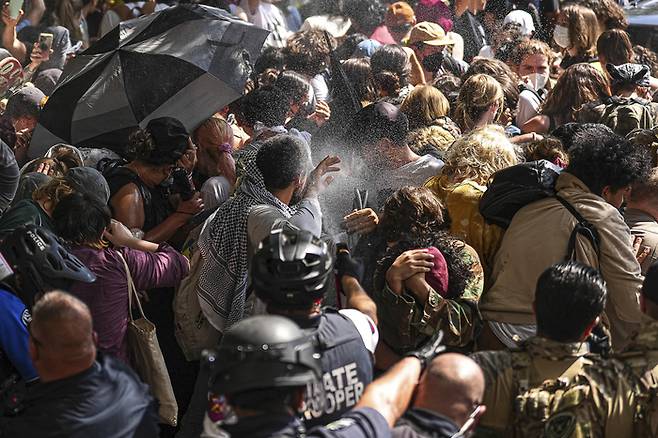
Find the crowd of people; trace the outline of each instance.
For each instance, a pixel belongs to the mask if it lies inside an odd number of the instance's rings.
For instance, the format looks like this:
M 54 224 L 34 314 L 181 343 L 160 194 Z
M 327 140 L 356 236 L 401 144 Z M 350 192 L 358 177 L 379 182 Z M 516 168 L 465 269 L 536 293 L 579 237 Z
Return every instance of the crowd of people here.
M 614 0 L 423 0 L 400 2 L 377 0 L 207 0 L 200 5 L 226 10 L 225 19 L 249 22 L 270 32 L 240 97 L 191 130 L 177 117 L 157 116 L 131 131 L 121 149 L 108 145 L 35 144 L 31 137 L 67 63 L 122 22 L 175 6 L 166 2 L 27 1 L 16 16 L 11 1 L 4 6 L 0 64 L 15 58 L 24 70 L 5 98 L 0 125 L 0 437 L 445 437 L 658 437 L 658 103 L 658 54 L 632 41 L 623 9 Z

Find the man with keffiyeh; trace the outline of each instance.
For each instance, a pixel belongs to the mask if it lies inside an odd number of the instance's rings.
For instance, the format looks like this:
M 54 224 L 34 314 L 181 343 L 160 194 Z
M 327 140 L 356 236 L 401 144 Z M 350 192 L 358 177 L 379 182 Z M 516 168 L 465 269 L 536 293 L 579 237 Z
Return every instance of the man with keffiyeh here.
M 317 196 L 333 179 L 326 174 L 340 170 L 334 166 L 341 161 L 336 157 L 326 157 L 313 171 L 307 145 L 298 138 L 288 135 L 278 135 L 266 141 L 259 149 L 254 160 L 247 161 L 244 176 L 233 198 L 223 204 L 201 234 L 198 242 L 203 262 L 197 289 L 202 310 L 210 323 L 222 333 L 232 325 L 251 313 L 248 283 L 249 261 L 261 241 L 270 234 L 271 230 L 285 221 L 298 228 L 320 235 L 322 224 L 322 216 Z

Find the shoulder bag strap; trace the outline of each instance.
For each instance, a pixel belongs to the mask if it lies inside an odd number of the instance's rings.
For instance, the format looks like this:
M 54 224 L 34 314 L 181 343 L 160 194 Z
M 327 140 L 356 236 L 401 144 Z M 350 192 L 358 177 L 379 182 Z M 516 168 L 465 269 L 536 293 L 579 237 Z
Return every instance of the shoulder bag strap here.
M 554 197 L 575 217 L 578 222 L 571 234 L 569 240 L 566 260 L 576 260 L 576 240 L 578 235 L 581 234 L 590 241 L 598 257 L 599 255 L 599 234 L 595 227 L 580 214 L 570 203 L 560 196 L 556 194 Z
M 134 321 L 132 314 L 132 297 L 134 296 L 139 312 L 142 318 L 146 319 L 139 297 L 136 290 L 132 276 L 126 261 L 120 251 L 116 251 L 119 257 L 123 263 L 126 274 L 127 281 L 128 285 L 129 317 L 130 321 Z

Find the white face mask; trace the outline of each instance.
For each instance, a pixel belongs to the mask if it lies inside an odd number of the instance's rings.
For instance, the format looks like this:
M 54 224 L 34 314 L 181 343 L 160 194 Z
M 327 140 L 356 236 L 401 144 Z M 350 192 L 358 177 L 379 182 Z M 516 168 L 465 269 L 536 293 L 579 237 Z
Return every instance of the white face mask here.
M 560 47 L 564 49 L 569 48 L 571 45 L 568 28 L 560 25 L 556 25 L 554 31 L 553 36 L 554 42 Z
M 544 88 L 547 83 L 549 78 L 547 74 L 533 73 L 527 76 L 529 83 L 536 92 Z

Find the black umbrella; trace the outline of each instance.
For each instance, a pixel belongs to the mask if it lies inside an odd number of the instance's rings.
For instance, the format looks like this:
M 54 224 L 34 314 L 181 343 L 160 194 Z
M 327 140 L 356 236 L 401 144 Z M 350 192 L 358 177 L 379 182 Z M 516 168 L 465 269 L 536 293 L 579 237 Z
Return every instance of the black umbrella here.
M 39 123 L 34 132 L 29 154 L 34 158 L 43 154 L 49 146 L 60 142 L 89 147 L 107 147 L 122 153 L 129 133 L 137 127 L 144 127 L 153 118 L 169 116 L 179 119 L 190 131 L 218 110 L 240 97 L 251 70 L 250 61 L 256 59 L 269 32 L 241 21 L 220 9 L 192 4 L 185 4 L 122 23 L 67 65 L 57 87 L 40 114 Z

